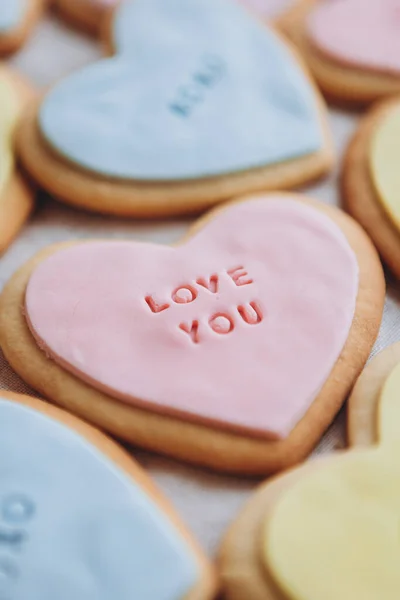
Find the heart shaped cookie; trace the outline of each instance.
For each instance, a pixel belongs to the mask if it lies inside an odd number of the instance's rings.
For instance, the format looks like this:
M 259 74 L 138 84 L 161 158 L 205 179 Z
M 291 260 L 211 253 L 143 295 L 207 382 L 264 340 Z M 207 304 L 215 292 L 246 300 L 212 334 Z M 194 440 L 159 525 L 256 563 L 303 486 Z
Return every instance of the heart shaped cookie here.
M 400 23 L 400 0 L 372 0 L 366 3 L 361 0 L 329 0 L 316 9 L 310 17 L 309 26 L 309 33 L 312 40 L 319 50 L 333 60 L 340 62 L 348 66 L 400 76 L 400 40 L 397 34 Z
M 2 66 L 0 70 L 0 252 L 4 251 L 11 242 L 28 217 L 34 205 L 34 194 L 19 171 L 15 163 L 13 142 L 16 124 L 25 105 L 33 100 L 34 92 L 18 75 Z
M 111 596 L 120 600 L 142 599 L 163 600 L 211 600 L 215 592 L 214 575 L 206 560 L 171 510 L 141 470 L 125 452 L 99 432 L 75 418 L 36 399 L 2 392 L 0 400 L 0 471 L 1 481 L 0 504 L 0 597 L 23 600 L 27 598 L 93 600 L 108 600 Z
M 400 345 L 398 344 L 381 353 L 370 363 L 357 384 L 349 404 L 350 441 L 359 448 L 320 460 L 291 472 L 266 485 L 254 496 L 228 534 L 221 551 L 222 573 L 227 599 L 234 600 L 243 597 L 256 598 L 267 597 L 273 600 L 309 600 L 350 598 L 356 600 L 397 599 L 400 592 L 400 575 L 398 567 L 399 504 L 400 500 L 400 444 L 399 433 L 400 411 Z M 260 545 L 260 529 L 263 541 Z
M 54 0 L 55 6 L 60 15 L 73 25 L 96 35 L 101 34 L 107 13 L 111 8 L 117 6 L 120 0 Z
M 400 48 L 399 38 L 397 34 L 400 23 L 400 4 L 399 0 L 330 0 L 298 0 L 293 7 L 280 21 L 282 27 L 300 47 L 320 85 L 329 98 L 342 102 L 369 103 L 377 99 L 400 91 L 400 61 L 398 57 Z
M 400 98 L 396 97 L 373 108 L 363 119 L 348 149 L 343 169 L 343 194 L 346 205 L 351 213 L 369 233 L 384 260 L 396 276 L 400 278 L 400 207 L 399 203 L 400 181 L 398 173 L 398 154 L 400 150 L 398 139 L 400 128 Z
M 228 470 L 263 472 L 273 471 L 297 461 L 311 450 L 339 408 L 355 376 L 366 359 L 380 323 L 384 291 L 381 268 L 373 249 L 361 231 L 339 212 L 307 205 L 293 197 L 282 195 L 264 196 L 235 204 L 207 218 L 207 225 L 182 246 L 174 248 L 131 242 L 93 242 L 52 249 L 9 284 L 2 298 L 0 332 L 3 350 L 17 372 L 57 402 L 131 441 L 190 461 Z M 25 297 L 25 315 L 20 315 L 15 329 L 15 318 Z M 179 442 L 170 438 L 179 431 Z
M 1 0 L 0 7 L 0 56 L 10 54 L 18 50 L 26 41 L 31 31 L 47 5 L 48 0 Z
M 47 94 L 35 114 L 27 115 L 19 134 L 19 149 L 26 168 L 42 186 L 65 201 L 99 211 L 138 216 L 155 216 L 197 211 L 239 193 L 263 189 L 290 187 L 320 175 L 331 163 L 324 113 L 318 94 L 293 53 L 279 37 L 237 4 L 223 0 L 135 0 L 123 4 L 115 13 L 110 29 L 117 56 L 100 62 L 68 77 Z M 224 35 L 229 24 L 230 35 Z

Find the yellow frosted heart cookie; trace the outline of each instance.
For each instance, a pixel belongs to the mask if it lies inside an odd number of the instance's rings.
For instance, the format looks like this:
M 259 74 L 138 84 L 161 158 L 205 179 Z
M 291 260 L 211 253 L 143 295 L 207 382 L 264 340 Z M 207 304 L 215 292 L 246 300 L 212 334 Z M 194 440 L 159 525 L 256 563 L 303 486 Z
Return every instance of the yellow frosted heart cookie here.
M 400 522 L 399 517 L 400 495 L 400 346 L 397 345 L 376 358 L 361 377 L 350 401 L 350 439 L 360 447 L 308 464 L 265 485 L 253 498 L 229 532 L 222 550 L 222 573 L 229 599 L 305 600 L 381 600 L 398 600 L 400 593 Z M 240 571 L 235 571 L 240 559 L 242 565 Z
M 33 208 L 34 200 L 34 193 L 20 172 L 16 163 L 14 151 L 14 132 L 22 110 L 29 101 L 33 99 L 34 94 L 30 87 L 14 73 L 4 67 L 0 67 L 0 251 L 4 250 L 9 244 L 22 226 Z
M 371 237 L 384 260 L 396 276 L 400 278 L 400 161 L 399 157 L 400 145 L 400 97 L 397 96 L 373 108 L 363 119 L 349 146 L 343 165 L 342 189 L 344 202 L 349 211 L 360 223 Z

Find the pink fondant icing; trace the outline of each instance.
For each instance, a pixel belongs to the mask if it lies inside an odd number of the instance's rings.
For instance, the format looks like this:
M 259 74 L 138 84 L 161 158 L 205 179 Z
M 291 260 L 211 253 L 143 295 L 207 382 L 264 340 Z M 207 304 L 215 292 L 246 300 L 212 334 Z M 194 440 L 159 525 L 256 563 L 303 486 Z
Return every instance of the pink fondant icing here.
M 201 231 L 181 247 L 166 247 L 144 243 L 115 241 L 83 243 L 57 252 L 39 265 L 31 277 L 26 291 L 26 313 L 31 330 L 42 348 L 62 366 L 93 386 L 124 402 L 164 413 L 175 413 L 191 419 L 273 438 L 285 437 L 305 413 L 328 377 L 346 341 L 353 318 L 358 287 L 358 262 L 341 230 L 322 213 L 297 201 L 277 196 L 238 204 L 219 214 Z
M 309 20 L 309 33 L 311 41 L 323 52 L 332 58 L 347 64 L 367 69 L 397 74 L 400 74 L 400 0 L 325 0 L 312 13 Z

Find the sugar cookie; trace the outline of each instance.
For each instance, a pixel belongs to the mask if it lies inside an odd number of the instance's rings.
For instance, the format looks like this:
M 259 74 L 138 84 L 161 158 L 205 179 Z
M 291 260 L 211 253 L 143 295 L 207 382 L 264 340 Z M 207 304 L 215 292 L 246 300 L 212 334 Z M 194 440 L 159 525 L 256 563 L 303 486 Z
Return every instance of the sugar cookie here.
M 66 202 L 96 211 L 125 215 L 152 217 L 197 212 L 236 195 L 259 190 L 293 187 L 323 174 L 331 166 L 332 158 L 324 106 L 314 86 L 293 52 L 278 36 L 242 7 L 226 0 L 133 0 L 124 3 L 114 14 L 110 28 L 117 56 L 102 61 L 68 77 L 47 94 L 41 103 L 26 114 L 19 131 L 18 144 L 22 160 L 30 174 L 48 191 Z M 231 35 L 225 36 L 227 25 Z
M 398 35 L 398 27 L 400 20 L 400 0 L 297 0 L 292 8 L 279 21 L 282 30 L 290 36 L 299 47 L 322 89 L 329 98 L 335 101 L 367 104 L 391 94 L 400 93 L 400 39 Z
M 384 299 L 384 279 L 376 251 L 359 226 L 341 211 L 308 201 L 297 195 L 281 194 L 253 197 L 213 211 L 195 226 L 186 242 L 175 248 L 132 242 L 103 241 L 50 247 L 22 268 L 7 285 L 0 300 L 0 342 L 6 358 L 24 379 L 58 404 L 120 437 L 141 446 L 194 463 L 226 471 L 249 473 L 271 473 L 302 460 L 313 448 L 334 417 L 366 361 L 379 328 Z
M 400 97 L 395 97 L 376 106 L 363 119 L 348 149 L 343 168 L 342 187 L 344 202 L 348 210 L 363 226 L 374 242 L 384 260 L 396 276 L 400 278 L 400 204 L 399 200 L 400 186 L 398 159 L 400 148 L 399 140 L 400 130 Z
M 34 92 L 18 75 L 1 65 L 0 70 L 0 252 L 4 251 L 14 238 L 28 217 L 34 205 L 34 193 L 19 171 L 15 163 L 13 143 L 16 124 L 25 105 L 33 100 Z
M 49 0 L 1 0 L 0 5 L 0 56 L 8 55 L 18 50 L 25 42 L 29 36 L 32 29 L 41 15 Z
M 75 26 L 82 28 L 91 33 L 97 34 L 101 33 L 103 21 L 107 12 L 118 4 L 121 0 L 55 0 L 55 6 L 61 16 L 62 16 Z
M 2 598 L 56 600 L 108 600 L 111 596 L 120 600 L 142 599 L 163 600 L 212 600 L 216 591 L 215 575 L 208 562 L 169 506 L 142 470 L 129 455 L 103 434 L 75 417 L 40 400 L 6 392 L 0 392 L 0 470 L 1 476 L 0 509 L 0 594 Z
M 220 556 L 223 583 L 228 600 L 341 600 L 347 598 L 354 600 L 396 600 L 400 593 L 400 572 L 398 568 L 398 553 L 400 485 L 400 343 L 374 358 L 360 378 L 349 402 L 350 443 L 357 445 L 354 449 L 307 464 L 262 486 L 246 507 L 227 535 Z

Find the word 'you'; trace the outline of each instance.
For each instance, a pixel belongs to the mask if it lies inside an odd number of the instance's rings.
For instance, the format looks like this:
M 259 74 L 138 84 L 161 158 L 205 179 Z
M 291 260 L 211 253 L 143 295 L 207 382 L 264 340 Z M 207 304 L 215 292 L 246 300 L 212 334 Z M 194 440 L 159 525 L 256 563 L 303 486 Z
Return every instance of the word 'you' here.
M 145 302 L 153 314 L 157 314 L 162 313 L 170 308 L 172 303 L 176 305 L 186 305 L 195 302 L 198 296 L 200 290 L 205 290 L 211 294 L 219 294 L 220 275 L 214 274 L 206 278 L 200 277 L 193 283 L 182 285 L 175 289 L 171 294 L 170 301 L 160 301 L 149 295 L 145 297 Z M 219 335 L 224 336 L 232 332 L 235 328 L 235 323 L 239 319 L 249 325 L 255 325 L 261 323 L 264 317 L 259 302 L 254 300 L 244 304 L 239 304 L 234 311 L 229 312 L 227 311 L 215 313 L 210 316 L 208 320 L 208 327 L 213 331 Z M 235 287 L 240 288 L 244 286 L 250 286 L 255 282 L 250 277 L 248 273 L 242 265 L 229 270 L 224 273 Z M 194 319 L 191 323 L 181 322 L 178 326 L 180 330 L 189 336 L 192 342 L 196 344 L 200 342 L 199 331 L 200 323 L 198 319 Z

